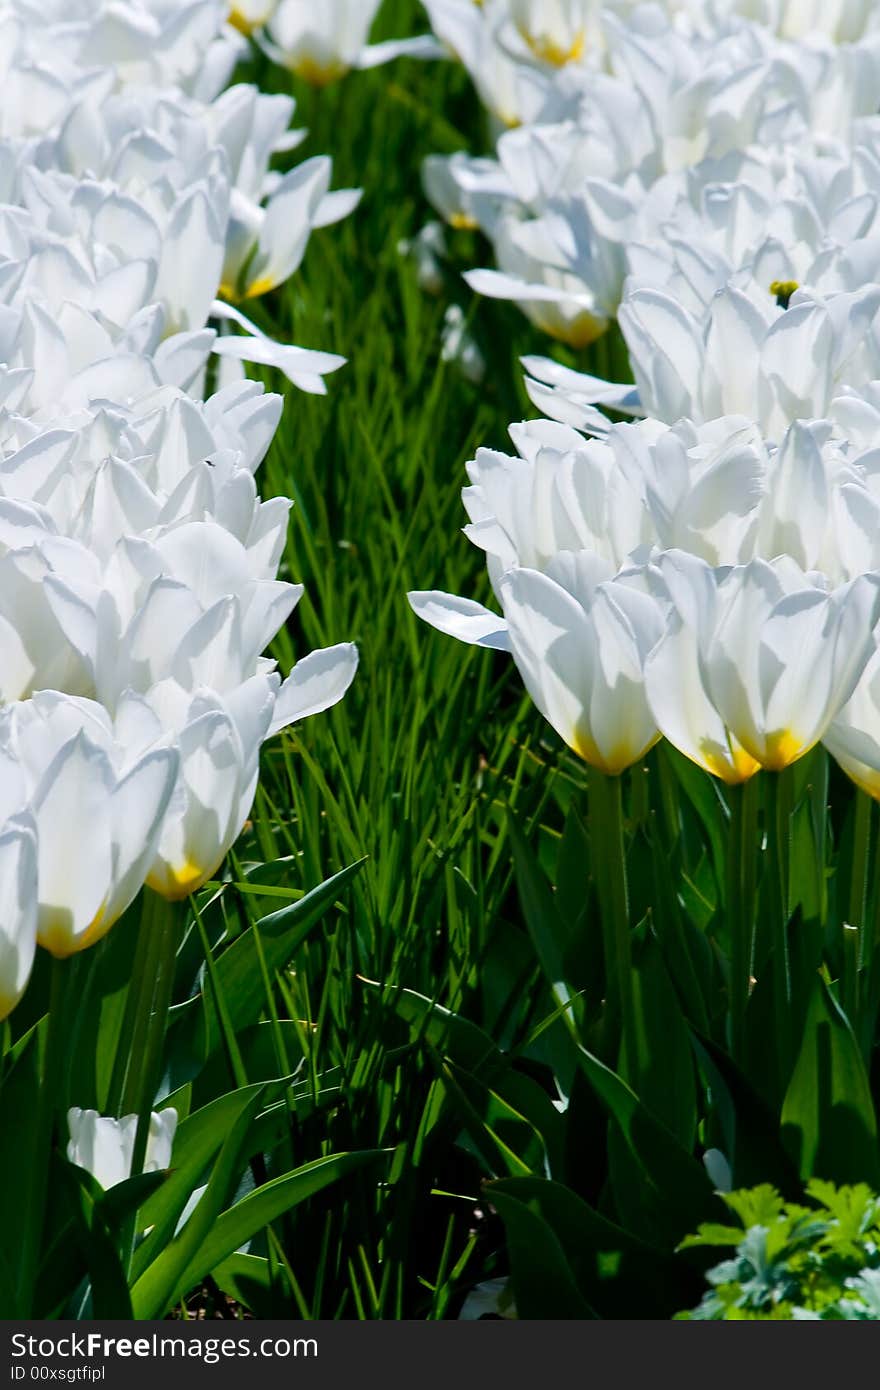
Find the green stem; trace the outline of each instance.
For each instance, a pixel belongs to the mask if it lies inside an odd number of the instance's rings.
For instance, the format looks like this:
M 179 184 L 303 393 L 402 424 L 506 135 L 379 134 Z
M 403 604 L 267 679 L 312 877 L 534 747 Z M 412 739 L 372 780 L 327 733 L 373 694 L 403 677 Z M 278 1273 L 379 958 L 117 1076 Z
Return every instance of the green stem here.
M 855 926 L 844 924 L 843 931 L 843 964 L 841 980 L 841 1002 L 845 1013 L 853 1028 L 857 1028 L 860 998 L 859 955 L 859 932 Z
M 158 934 L 155 928 L 154 892 L 144 889 L 141 902 L 141 917 L 138 926 L 138 937 L 107 1098 L 107 1113 L 115 1117 L 132 1111 L 123 1107 L 123 1100 L 130 1101 L 136 1084 L 132 1059 L 142 1053 L 153 997 L 157 964 Z
M 788 938 L 792 803 L 793 799 L 792 769 L 788 768 L 778 773 L 770 773 L 764 778 L 767 840 L 770 877 L 772 939 L 775 958 L 773 971 L 774 985 L 774 1014 L 777 1039 L 776 1057 L 780 1086 L 784 1089 L 788 1075 L 790 1032 L 791 977 Z
M 144 1025 L 137 1030 L 138 1050 L 133 1043 L 122 1113 L 136 1111 L 138 1118 L 131 1170 L 132 1176 L 139 1175 L 143 1169 L 153 1105 L 157 1088 L 160 1082 L 168 1013 L 171 1001 L 178 945 L 178 923 L 182 915 L 176 906 L 147 888 L 145 895 L 143 927 L 155 933 L 155 973 L 152 992 L 148 992 L 148 1003 L 138 1022 Z
M 755 904 L 757 873 L 757 827 L 759 796 L 759 780 L 754 777 L 741 784 L 729 788 L 730 818 L 727 897 L 729 920 L 730 954 L 730 1037 L 732 1054 L 736 1060 L 742 1060 L 745 1044 L 745 1018 L 752 976 L 755 926 Z
M 866 904 L 873 801 L 861 788 L 856 790 L 848 921 L 850 926 L 856 929 L 858 936 L 860 961 L 864 961 L 867 913 Z
M 630 772 L 632 821 L 635 827 L 647 827 L 650 816 L 649 781 L 649 771 L 645 763 L 639 763 L 632 768 Z
M 591 823 L 593 834 L 594 858 L 600 901 L 608 999 L 612 1018 L 620 1020 L 628 1068 L 634 1068 L 638 1054 L 635 1003 L 633 993 L 632 962 L 627 875 L 626 871 L 621 778 L 590 770 Z
M 56 1111 L 63 1099 L 60 1093 L 66 1042 L 64 1019 L 64 1009 L 68 962 L 53 957 L 51 965 L 49 1010 L 47 1015 L 45 1048 L 43 1052 L 37 1108 L 35 1158 L 33 1171 L 27 1175 L 28 1215 L 20 1258 L 20 1304 L 25 1316 L 34 1316 L 36 1312 L 32 1305 L 40 1261 L 44 1223 L 48 1208 L 48 1188 Z

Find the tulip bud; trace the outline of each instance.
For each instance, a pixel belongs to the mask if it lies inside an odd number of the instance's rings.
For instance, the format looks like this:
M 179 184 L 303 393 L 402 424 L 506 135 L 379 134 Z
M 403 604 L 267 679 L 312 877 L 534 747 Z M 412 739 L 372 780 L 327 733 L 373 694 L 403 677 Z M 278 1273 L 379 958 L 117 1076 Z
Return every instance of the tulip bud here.
M 67 1115 L 70 1138 L 67 1148 L 69 1161 L 89 1171 L 105 1191 L 130 1177 L 139 1116 L 133 1114 L 117 1119 L 102 1116 L 95 1110 L 71 1107 Z M 170 1107 L 151 1114 L 143 1171 L 148 1174 L 170 1168 L 173 1143 L 178 1121 L 177 1111 Z

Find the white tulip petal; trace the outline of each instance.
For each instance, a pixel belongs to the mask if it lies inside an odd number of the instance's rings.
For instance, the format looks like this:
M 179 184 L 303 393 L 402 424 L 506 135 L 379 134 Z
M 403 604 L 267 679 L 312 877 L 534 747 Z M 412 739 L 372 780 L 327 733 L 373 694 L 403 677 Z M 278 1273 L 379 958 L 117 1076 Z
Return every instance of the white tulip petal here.
M 506 620 L 477 602 L 439 591 L 412 591 L 407 596 L 411 607 L 417 616 L 439 631 L 469 644 L 483 646 L 509 653 L 510 646 Z
M 276 700 L 274 713 L 269 732 L 273 734 L 286 726 L 332 707 L 345 695 L 355 677 L 359 660 L 358 648 L 353 644 L 347 643 L 333 647 L 314 651 L 297 662 L 290 676 L 282 684 Z

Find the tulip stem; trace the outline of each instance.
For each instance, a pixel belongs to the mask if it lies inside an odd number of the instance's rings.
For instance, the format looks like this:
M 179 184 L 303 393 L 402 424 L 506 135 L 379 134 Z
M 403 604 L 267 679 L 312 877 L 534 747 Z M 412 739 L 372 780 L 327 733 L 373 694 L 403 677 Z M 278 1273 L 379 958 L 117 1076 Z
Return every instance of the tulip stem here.
M 777 1035 L 777 1064 L 782 1092 L 788 1081 L 790 1042 L 791 975 L 788 938 L 791 841 L 791 821 L 793 805 L 791 768 L 778 772 L 769 773 L 764 780 L 766 791 L 766 824 L 771 879 L 770 888 L 772 907 L 770 915 L 773 926 L 775 959 L 773 963 L 774 997 L 774 1012 Z
M 755 776 L 743 783 L 729 788 L 730 814 L 730 837 L 727 864 L 728 882 L 727 891 L 730 949 L 730 1036 L 732 1056 L 738 1061 L 743 1058 L 745 1043 L 745 1017 L 749 997 L 753 966 L 756 881 L 757 826 L 759 798 L 759 783 Z
M 792 799 L 791 771 L 786 769 L 777 773 L 771 773 L 765 778 L 766 796 L 768 848 L 770 853 L 770 867 L 773 878 L 772 889 L 775 899 L 774 919 L 778 929 L 776 944 L 779 948 L 787 999 L 790 993 L 787 927 L 790 914 L 789 899 Z
M 110 1096 L 111 1111 L 120 1117 L 138 1111 L 143 1081 L 142 1063 L 146 1048 L 157 978 L 161 940 L 161 916 L 156 905 L 163 901 L 152 891 L 144 888 L 141 903 L 141 915 L 134 969 L 132 973 L 120 1049 L 124 1054 L 119 1076 L 114 1072 L 114 1094 Z
M 860 945 L 859 958 L 863 963 L 865 955 L 864 947 L 866 934 L 868 865 L 871 834 L 873 801 L 861 788 L 856 790 L 848 924 L 857 930 Z
M 145 1004 L 144 996 L 149 995 L 151 1002 L 155 976 L 157 935 L 152 926 L 149 899 L 156 895 L 145 889 L 141 901 L 141 912 L 134 958 L 130 974 L 124 1012 L 107 1097 L 107 1113 L 118 1118 L 127 1113 L 122 1102 L 131 1100 L 136 1072 L 132 1059 L 142 1049 L 144 1034 L 151 1004 Z
M 66 1043 L 66 1031 L 64 1025 L 64 1005 L 68 962 L 53 957 L 51 962 L 50 997 L 37 1103 L 36 1134 L 33 1169 L 27 1176 L 27 1192 L 26 1199 L 28 1215 L 20 1258 L 19 1294 L 23 1316 L 35 1316 L 37 1311 L 32 1306 L 43 1242 L 43 1227 L 49 1208 L 48 1191 L 56 1110 L 63 1099 L 60 1086 Z
M 591 826 L 593 845 L 593 866 L 599 895 L 606 975 L 606 990 L 610 1019 L 619 1019 L 628 1071 L 634 1074 L 638 1053 L 638 1037 L 633 990 L 628 888 L 626 868 L 621 778 L 590 770 Z
M 176 906 L 148 888 L 145 894 L 143 926 L 155 934 L 155 970 L 153 991 L 147 991 L 149 1005 L 144 1011 L 145 1023 L 143 1051 L 138 1055 L 133 1055 L 129 1078 L 137 1082 L 137 1101 L 135 1106 L 138 1117 L 131 1172 L 134 1177 L 143 1171 L 154 1099 L 160 1082 L 168 1012 L 171 1002 L 178 944 L 178 912 Z

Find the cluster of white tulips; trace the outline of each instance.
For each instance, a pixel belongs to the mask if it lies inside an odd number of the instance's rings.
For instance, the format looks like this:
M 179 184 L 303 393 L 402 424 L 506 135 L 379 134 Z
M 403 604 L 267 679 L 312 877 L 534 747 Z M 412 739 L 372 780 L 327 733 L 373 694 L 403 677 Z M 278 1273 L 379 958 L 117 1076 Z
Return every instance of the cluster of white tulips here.
M 880 37 L 873 6 L 800 3 L 762 7 L 729 0 L 605 5 L 589 0 L 424 0 L 437 34 L 465 62 L 495 123 L 503 127 L 492 159 L 459 154 L 427 160 L 424 181 L 431 201 L 451 225 L 480 227 L 492 244 L 498 269 L 475 271 L 467 278 L 479 293 L 515 301 L 542 330 L 578 348 L 593 342 L 616 315 L 623 296 L 636 286 L 668 289 L 695 313 L 732 276 L 747 291 L 808 283 L 821 293 L 861 287 L 876 255 L 875 201 L 880 183 L 876 122 Z M 853 242 L 864 238 L 869 244 L 854 255 Z
M 254 477 L 280 419 L 281 400 L 244 377 L 242 361 L 275 364 L 303 390 L 318 392 L 342 358 L 268 340 L 238 307 L 288 278 L 301 263 L 311 231 L 345 216 L 358 201 L 356 191 L 330 192 L 330 160 L 316 157 L 282 175 L 269 169 L 272 155 L 294 148 L 293 100 L 227 84 L 246 41 L 230 23 L 226 0 L 5 0 L 0 9 L 0 603 L 0 1020 L 8 1015 L 26 988 L 38 943 L 59 958 L 81 951 L 103 936 L 147 883 L 171 901 L 195 891 L 214 873 L 245 822 L 255 794 L 261 743 L 276 730 L 339 700 L 355 673 L 357 650 L 349 644 L 305 656 L 284 682 L 263 653 L 300 598 L 300 587 L 278 580 L 290 503 L 259 500 Z
M 822 741 L 856 783 L 880 797 L 880 181 L 880 8 L 873 4 L 713 0 L 643 4 L 561 0 L 424 0 L 437 34 L 464 61 L 494 119 L 513 127 L 498 136 L 495 158 L 430 159 L 425 174 L 428 193 L 451 224 L 479 226 L 492 241 L 499 269 L 472 272 L 469 283 L 482 293 L 515 300 L 538 327 L 578 348 L 596 339 L 616 317 L 628 348 L 635 385 L 603 381 L 541 357 L 526 358 L 527 389 L 546 418 L 512 427 L 513 456 L 482 449 L 469 467 L 466 535 L 485 552 L 499 612 L 437 591 L 410 595 L 420 617 L 462 640 L 510 652 L 537 707 L 586 763 L 613 775 L 636 763 L 661 736 L 728 785 L 743 783 L 759 770 L 781 771 Z M 613 424 L 601 407 L 632 420 Z

